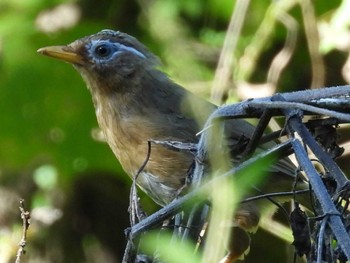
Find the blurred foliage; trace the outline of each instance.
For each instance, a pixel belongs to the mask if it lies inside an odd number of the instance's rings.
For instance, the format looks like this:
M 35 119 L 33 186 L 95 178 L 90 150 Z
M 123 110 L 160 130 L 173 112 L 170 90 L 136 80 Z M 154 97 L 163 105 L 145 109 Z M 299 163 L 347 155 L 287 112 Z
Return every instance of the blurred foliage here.
M 173 237 L 171 233 L 167 233 L 165 232 L 160 235 L 156 232 L 148 232 L 142 240 L 141 248 L 145 253 L 152 254 L 157 248 L 160 251 L 159 258 L 161 260 L 164 262 L 175 263 L 179 262 L 188 263 L 196 263 L 201 261 L 198 255 L 194 255 L 193 251 L 195 250 L 194 244 L 188 241 L 182 242 L 184 241 Z M 179 249 L 179 250 L 173 248 L 175 247 Z M 177 252 L 181 250 L 181 253 Z
M 18 207 L 20 198 L 25 198 L 26 205 L 33 213 L 32 225 L 29 231 L 27 253 L 23 260 L 27 262 L 119 262 L 125 245 L 123 230 L 127 225 L 128 188 L 130 182 L 106 144 L 97 140 L 97 126 L 90 96 L 82 80 L 70 65 L 36 55 L 37 48 L 50 45 L 66 44 L 80 37 L 94 33 L 104 28 L 117 29 L 133 35 L 143 42 L 163 60 L 165 70 L 175 80 L 198 94 L 208 97 L 235 1 L 221 0 L 219 5 L 216 0 L 137 0 L 101 1 L 85 0 L 75 1 L 53 0 L 0 0 L 0 222 L 0 262 L 10 262 L 14 259 L 21 232 L 21 225 Z M 346 64 L 349 53 L 349 15 L 349 0 L 315 1 L 313 6 L 315 17 L 319 30 L 322 62 L 325 68 L 325 85 L 340 85 L 349 82 L 349 71 Z M 277 86 L 279 91 L 310 88 L 312 77 L 312 64 L 304 25 L 309 25 L 299 5 L 299 0 L 287 11 L 298 23 L 297 42 L 291 59 L 282 73 Z M 243 64 L 238 63 L 247 46 L 251 44 L 272 3 L 281 1 L 252 1 L 244 18 L 244 25 L 235 50 L 230 55 L 235 57 L 231 75 L 235 75 Z M 257 57 L 252 75 L 245 82 L 255 84 L 265 83 L 270 63 L 283 46 L 287 32 L 284 26 L 274 20 L 272 31 Z M 271 257 L 266 256 L 269 248 L 263 247 L 267 262 L 274 262 L 276 250 L 271 249 Z M 229 93 L 233 100 L 241 99 L 238 91 L 232 88 Z M 155 206 L 146 200 L 144 204 L 147 212 L 153 211 Z M 239 88 L 239 84 L 230 79 L 231 87 Z

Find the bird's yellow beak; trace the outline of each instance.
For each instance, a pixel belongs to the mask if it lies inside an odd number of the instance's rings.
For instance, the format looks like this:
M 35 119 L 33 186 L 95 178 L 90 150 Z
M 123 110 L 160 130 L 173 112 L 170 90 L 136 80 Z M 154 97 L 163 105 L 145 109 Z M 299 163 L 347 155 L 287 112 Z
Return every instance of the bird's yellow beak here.
M 70 63 L 77 64 L 83 64 L 83 57 L 80 55 L 74 52 L 70 47 L 66 46 L 49 46 L 51 47 L 46 47 L 38 49 L 37 52 L 43 55 L 44 55 L 62 60 Z

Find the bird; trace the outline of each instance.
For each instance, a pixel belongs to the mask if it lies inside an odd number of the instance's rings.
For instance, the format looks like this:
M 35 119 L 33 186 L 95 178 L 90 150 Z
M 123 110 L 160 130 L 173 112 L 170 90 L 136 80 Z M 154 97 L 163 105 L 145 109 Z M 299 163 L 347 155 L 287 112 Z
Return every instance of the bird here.
M 216 110 L 217 106 L 193 94 L 175 82 L 163 71 L 160 60 L 144 45 L 135 38 L 125 33 L 108 29 L 104 29 L 98 33 L 78 39 L 68 45 L 39 48 L 38 53 L 71 63 L 81 75 L 91 93 L 98 124 L 109 146 L 127 174 L 133 179 L 144 163 L 149 149 L 148 142 L 152 140 L 163 141 L 175 141 L 185 143 L 198 143 L 199 138 L 197 134 L 203 127 L 209 116 Z M 179 195 L 179 190 L 185 185 L 187 176 L 194 161 L 194 155 L 189 152 L 175 150 L 156 144 L 151 147 L 151 153 L 146 165 L 136 179 L 137 185 L 160 206 L 166 206 Z M 295 167 L 286 157 L 269 168 L 269 176 L 265 185 L 276 191 L 289 191 L 296 179 Z M 225 122 L 225 128 L 230 147 L 245 139 L 250 140 L 256 127 L 242 119 L 232 119 Z M 248 230 L 256 226 L 260 217 L 260 211 L 253 205 L 243 205 L 236 213 L 235 219 L 241 229 Z M 246 249 L 242 243 L 249 243 L 249 237 L 243 235 L 244 242 L 234 241 L 232 250 L 236 250 L 230 258 L 237 259 Z M 273 142 L 261 147 L 265 149 L 271 147 Z M 239 162 L 238 156 L 233 156 L 233 160 Z

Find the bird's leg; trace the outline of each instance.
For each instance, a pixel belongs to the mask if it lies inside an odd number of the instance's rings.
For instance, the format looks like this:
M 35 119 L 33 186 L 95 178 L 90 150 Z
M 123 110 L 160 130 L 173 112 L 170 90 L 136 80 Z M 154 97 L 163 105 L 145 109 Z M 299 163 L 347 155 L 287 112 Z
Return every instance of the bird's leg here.
M 130 193 L 130 202 L 129 206 L 130 220 L 131 226 L 132 226 L 146 218 L 147 216 L 146 214 L 141 207 L 140 202 L 140 200 L 137 193 L 137 187 L 136 185 L 137 179 L 139 175 L 144 169 L 148 162 L 151 154 L 151 143 L 152 142 L 148 141 L 148 149 L 146 159 L 133 178 L 133 182 Z
M 140 198 L 138 197 L 137 190 L 136 182 L 134 179 L 130 192 L 130 202 L 129 206 L 130 222 L 131 226 L 132 226 L 141 221 L 148 216 L 146 214 L 141 207 L 140 202 Z

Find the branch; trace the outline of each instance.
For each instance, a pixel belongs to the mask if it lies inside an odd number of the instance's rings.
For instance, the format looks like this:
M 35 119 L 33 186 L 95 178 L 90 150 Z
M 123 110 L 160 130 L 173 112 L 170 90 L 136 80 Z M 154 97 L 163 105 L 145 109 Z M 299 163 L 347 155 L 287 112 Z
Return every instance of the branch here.
M 24 200 L 22 199 L 21 198 L 19 208 L 21 213 L 22 223 L 22 237 L 20 242 L 19 243 L 19 249 L 17 250 L 16 259 L 15 263 L 20 263 L 21 257 L 26 251 L 25 252 L 25 247 L 27 242 L 26 240 L 27 236 L 27 232 L 30 224 L 30 212 L 25 210 L 24 204 Z

